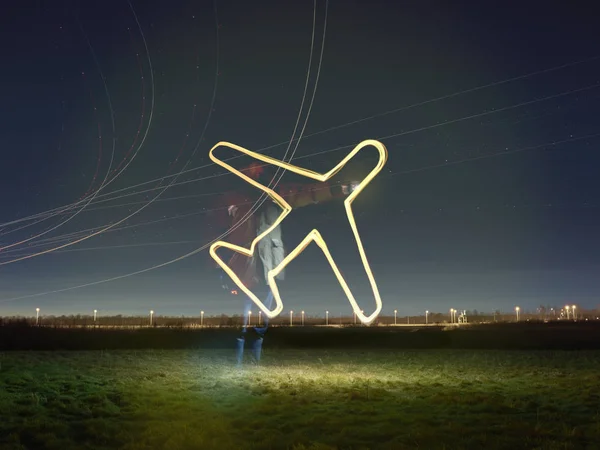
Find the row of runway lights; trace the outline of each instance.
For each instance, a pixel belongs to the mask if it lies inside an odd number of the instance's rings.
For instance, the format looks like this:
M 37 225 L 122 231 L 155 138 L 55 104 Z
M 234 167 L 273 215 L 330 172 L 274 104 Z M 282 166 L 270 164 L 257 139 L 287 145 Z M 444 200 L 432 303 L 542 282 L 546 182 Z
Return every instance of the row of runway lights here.
M 576 305 L 567 305 L 561 310 L 560 315 L 563 316 L 566 312 L 566 318 L 568 321 L 569 318 L 576 319 Z M 450 312 L 450 323 L 458 323 L 458 320 L 456 316 L 457 310 L 451 307 Z M 518 306 L 515 307 L 516 321 L 520 321 L 520 316 L 521 308 Z M 39 306 L 36 310 L 36 325 L 39 325 L 40 311 Z M 290 322 L 290 326 L 293 326 L 294 312 L 293 310 L 289 312 Z M 149 320 L 151 326 L 153 323 L 154 310 L 150 310 Z M 258 311 L 258 325 L 261 325 L 262 321 L 262 311 Z M 204 316 L 204 311 L 200 311 L 200 325 L 203 326 Z M 325 315 L 326 325 L 329 325 L 329 311 L 325 311 Z M 248 313 L 248 325 L 251 325 L 252 312 L 251 309 Z M 398 311 L 395 308 L 394 313 L 394 325 L 397 325 L 397 315 Z M 98 310 L 94 309 L 93 312 L 93 319 L 96 323 Z M 429 311 L 425 310 L 425 324 L 428 324 Z M 301 324 L 304 325 L 305 311 L 301 311 Z M 357 323 L 357 316 L 355 312 L 353 312 L 354 325 Z M 556 316 L 556 312 L 554 308 L 551 308 L 551 312 Z M 410 317 L 406 317 L 409 324 Z M 360 313 L 365 313 L 362 309 Z
M 153 324 L 154 310 L 149 310 L 149 322 L 151 326 Z M 36 325 L 39 325 L 40 311 L 39 306 L 36 310 Z M 252 312 L 251 310 L 247 312 L 248 321 L 248 325 L 251 325 L 252 319 Z M 294 312 L 292 309 L 289 314 L 290 320 L 290 326 L 293 326 Z M 204 318 L 204 311 L 200 311 L 200 326 L 203 326 Z M 261 325 L 262 321 L 262 311 L 258 311 L 258 325 Z M 305 311 L 301 310 L 301 325 L 304 325 Z M 329 311 L 327 310 L 325 314 L 326 325 L 329 325 Z M 93 312 L 93 321 L 96 322 L 98 310 L 94 309 Z M 452 324 L 454 322 L 456 310 L 451 309 Z M 397 325 L 397 310 L 394 310 L 394 325 Z M 425 311 L 425 323 L 428 324 L 428 319 L 429 311 Z M 355 312 L 353 313 L 354 324 L 357 324 L 357 316 Z M 360 311 L 364 314 L 364 309 Z M 410 317 L 406 320 L 410 321 Z
M 559 317 L 564 317 L 565 315 L 567 320 L 571 319 L 576 320 L 577 318 L 577 305 L 565 305 L 560 311 Z M 520 314 L 521 308 L 518 306 L 515 307 L 516 320 L 519 321 L 520 319 Z M 553 316 L 556 317 L 556 310 L 553 308 L 549 308 Z

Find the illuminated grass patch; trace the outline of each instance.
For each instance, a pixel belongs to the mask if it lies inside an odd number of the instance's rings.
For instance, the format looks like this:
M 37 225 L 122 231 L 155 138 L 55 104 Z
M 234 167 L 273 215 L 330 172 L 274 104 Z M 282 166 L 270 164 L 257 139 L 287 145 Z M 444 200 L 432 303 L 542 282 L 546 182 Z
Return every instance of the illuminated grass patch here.
M 281 448 L 298 449 L 421 448 L 582 448 L 600 439 L 600 352 L 420 351 L 384 352 L 280 351 L 265 352 L 264 364 L 235 371 L 229 351 L 174 351 L 56 352 L 4 353 L 0 359 L 0 449 L 42 448 L 211 449 L 236 448 L 263 449 Z

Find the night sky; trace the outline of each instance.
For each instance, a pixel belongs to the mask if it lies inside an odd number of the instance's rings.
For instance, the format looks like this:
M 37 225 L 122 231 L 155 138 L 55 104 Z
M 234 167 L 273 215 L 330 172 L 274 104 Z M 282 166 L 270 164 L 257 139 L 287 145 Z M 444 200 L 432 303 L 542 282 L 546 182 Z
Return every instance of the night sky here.
M 240 313 L 242 299 L 225 293 L 207 251 L 134 276 L 130 274 L 165 263 L 207 245 L 224 230 L 218 221 L 220 193 L 238 189 L 241 182 L 210 162 L 207 151 L 221 139 L 283 159 L 294 129 L 305 88 L 313 28 L 313 0 L 206 0 L 65 2 L 17 0 L 2 3 L 0 18 L 0 246 L 0 315 L 33 315 L 36 306 L 45 314 L 89 314 L 94 308 L 105 314 L 144 314 L 150 309 L 164 315 Z M 600 306 L 600 120 L 600 31 L 592 7 L 520 2 L 329 1 L 317 0 L 313 55 L 302 125 L 315 83 L 325 24 L 325 44 L 315 98 L 306 129 L 294 158 L 297 164 L 320 171 L 328 170 L 362 139 L 379 138 L 389 149 L 389 161 L 380 175 L 354 203 L 358 225 L 385 304 L 383 313 L 415 314 L 452 308 L 485 311 L 573 304 L 590 309 Z M 307 314 L 351 314 L 350 307 L 319 249 L 311 247 L 288 268 L 281 290 L 285 311 L 304 309 Z M 294 242 L 314 225 L 322 231 L 367 313 L 374 307 L 339 203 L 306 208 L 283 224 L 285 242 Z M 345 175 L 358 179 L 372 167 L 376 153 L 363 151 Z M 20 261 L 13 260 L 70 243 L 120 221 L 114 228 L 64 248 Z

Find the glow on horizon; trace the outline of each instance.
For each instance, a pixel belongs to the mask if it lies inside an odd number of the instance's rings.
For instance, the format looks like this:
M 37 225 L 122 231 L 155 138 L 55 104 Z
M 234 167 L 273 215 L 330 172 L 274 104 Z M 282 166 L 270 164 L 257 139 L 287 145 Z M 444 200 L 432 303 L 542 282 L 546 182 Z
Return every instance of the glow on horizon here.
M 227 142 L 219 142 L 210 150 L 209 155 L 212 161 L 264 192 L 282 209 L 282 213 L 272 225 L 252 241 L 250 248 L 246 248 L 223 241 L 214 242 L 210 248 L 210 255 L 230 277 L 233 281 L 270 319 L 279 315 L 283 309 L 283 303 L 280 296 L 275 277 L 313 241 L 321 248 L 356 315 L 363 324 L 370 324 L 377 318 L 382 308 L 382 303 L 378 288 L 369 264 L 358 232 L 351 205 L 354 200 L 360 193 L 381 170 L 387 161 L 388 155 L 387 149 L 381 142 L 374 140 L 365 140 L 358 144 L 350 153 L 328 172 L 322 174 L 290 164 Z M 291 205 L 273 190 L 259 183 L 215 156 L 213 151 L 222 146 L 227 147 L 266 163 L 271 164 L 289 171 L 324 183 L 337 173 L 363 148 L 367 146 L 372 146 L 376 148 L 379 154 L 379 159 L 375 168 L 360 182 L 356 186 L 344 201 L 345 210 L 356 241 L 358 250 L 366 273 L 369 279 L 376 305 L 374 312 L 370 316 L 365 316 L 354 297 L 337 266 L 324 240 L 318 230 L 314 229 L 308 233 L 301 243 L 288 254 L 279 265 L 268 272 L 267 277 L 276 305 L 272 311 L 268 309 L 260 299 L 243 284 L 239 278 L 217 254 L 219 248 L 224 247 L 249 257 L 253 255 L 256 245 L 282 222 L 292 209 Z

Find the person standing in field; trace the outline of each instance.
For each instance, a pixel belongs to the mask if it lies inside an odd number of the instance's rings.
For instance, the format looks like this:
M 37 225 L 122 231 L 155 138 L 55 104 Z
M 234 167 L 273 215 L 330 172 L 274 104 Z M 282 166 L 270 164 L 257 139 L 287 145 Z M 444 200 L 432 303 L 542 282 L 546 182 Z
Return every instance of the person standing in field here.
M 248 215 L 260 193 L 250 191 L 246 189 L 226 193 L 222 199 L 227 206 L 228 226 L 233 229 L 227 239 L 234 244 L 249 248 L 253 240 L 272 225 L 281 214 L 281 209 L 268 198 L 252 215 Z M 280 224 L 257 244 L 257 254 L 250 258 L 234 252 L 227 264 L 237 275 L 245 286 L 255 292 L 258 287 L 266 288 L 264 304 L 270 310 L 272 306 L 274 296 L 268 285 L 267 274 L 282 262 L 285 256 L 285 248 Z M 294 209 L 338 199 L 344 199 L 350 192 L 353 186 L 349 184 L 340 184 L 332 186 L 327 183 L 306 183 L 302 184 L 278 184 L 277 191 Z M 251 325 L 251 309 L 254 303 L 249 297 L 244 296 L 243 322 L 241 332 L 236 341 L 236 359 L 238 366 L 242 366 L 245 347 L 249 344 L 254 362 L 260 363 L 264 338 L 268 329 L 269 319 L 263 315 L 260 325 L 255 315 L 256 326 Z M 264 185 L 268 185 L 271 178 L 265 176 L 264 166 L 254 163 L 242 172 Z M 221 275 L 222 286 L 234 295 L 238 295 L 237 288 L 230 289 L 228 277 L 223 271 Z M 286 271 L 281 271 L 275 278 L 279 281 L 284 280 Z

